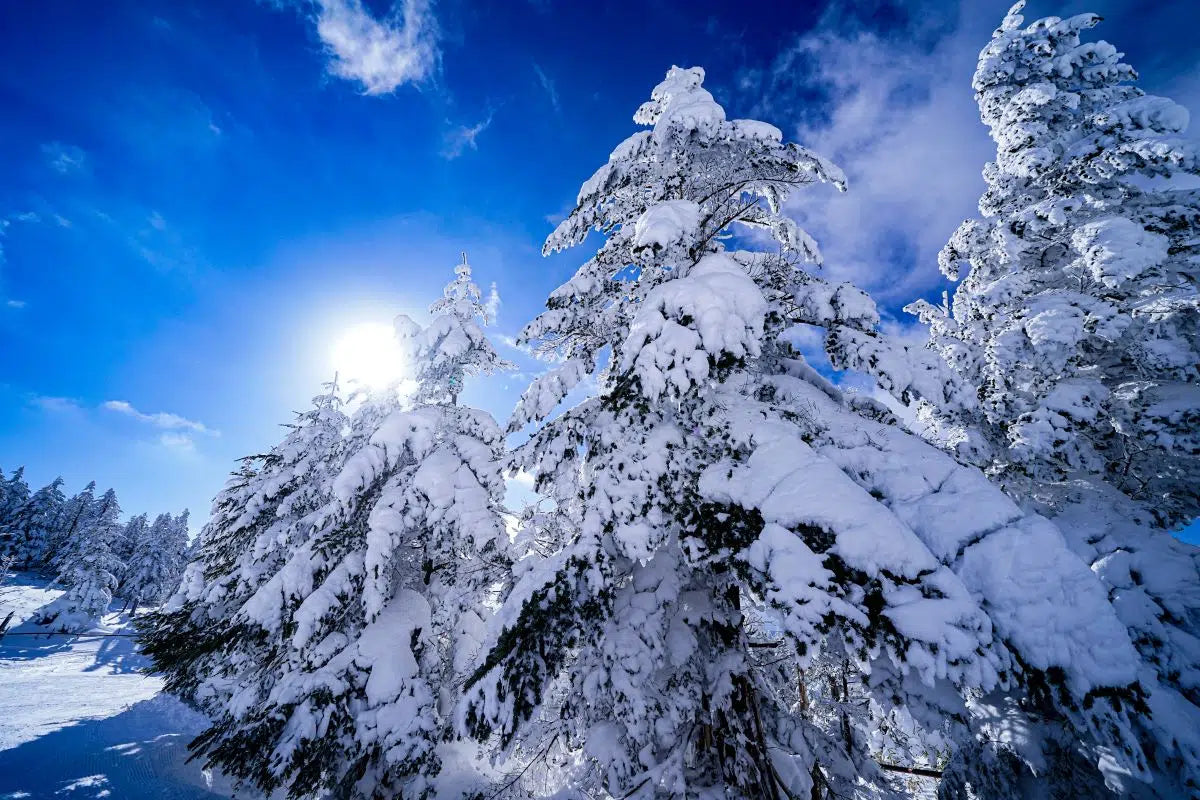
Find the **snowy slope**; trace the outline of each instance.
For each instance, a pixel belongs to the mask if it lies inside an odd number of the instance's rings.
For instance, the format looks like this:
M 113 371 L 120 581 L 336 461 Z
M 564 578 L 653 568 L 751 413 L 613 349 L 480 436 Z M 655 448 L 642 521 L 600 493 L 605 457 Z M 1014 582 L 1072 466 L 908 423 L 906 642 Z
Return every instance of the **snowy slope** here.
M 44 588 L 45 578 L 17 572 L 0 589 L 0 619 L 16 610 L 9 632 L 0 643 L 0 800 L 80 798 L 202 800 L 232 796 L 227 781 L 207 777 L 197 762 L 187 764 L 187 742 L 204 727 L 204 719 L 161 691 L 161 680 L 139 673 L 148 661 L 135 650 L 132 638 L 89 638 L 30 636 L 40 630 L 26 621 L 37 608 L 61 594 Z M 95 632 L 130 632 L 128 614 L 109 613 Z

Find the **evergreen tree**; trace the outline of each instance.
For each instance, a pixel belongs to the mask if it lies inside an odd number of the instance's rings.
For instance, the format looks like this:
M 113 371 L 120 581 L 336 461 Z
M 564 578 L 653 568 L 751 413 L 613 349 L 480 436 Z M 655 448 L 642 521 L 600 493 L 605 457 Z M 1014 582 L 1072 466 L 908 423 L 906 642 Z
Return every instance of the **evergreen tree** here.
M 221 713 L 240 683 L 252 684 L 258 671 L 264 668 L 266 641 L 235 623 L 235 616 L 245 602 L 278 571 L 290 549 L 306 538 L 311 527 L 310 514 L 327 502 L 330 477 L 339 467 L 342 430 L 346 423 L 335 381 L 313 400 L 313 408 L 296 415 L 283 441 L 268 453 L 245 458 L 214 501 L 209 521 L 201 532 L 175 591 L 161 609 L 141 618 L 141 645 L 165 678 L 167 688 L 214 716 Z
M 113 553 L 126 565 L 126 569 L 119 578 L 119 591 L 124 596 L 123 591 L 137 544 L 144 536 L 149 526 L 148 514 L 142 514 L 131 517 L 122 529 L 113 546 Z
M 49 565 L 56 573 L 60 573 L 64 560 L 67 556 L 72 543 L 76 541 L 81 532 L 89 526 L 96 508 L 96 500 L 94 494 L 96 486 L 95 481 L 90 481 L 81 492 L 71 497 L 65 504 L 60 522 L 55 528 L 49 544 Z
M 988 187 L 980 202 L 981 218 L 965 221 L 941 253 L 940 264 L 949 278 L 962 278 L 949 308 L 920 303 L 913 307 L 931 327 L 931 342 L 966 383 L 979 389 L 976 408 L 943 410 L 963 424 L 982 461 L 1009 485 L 1058 483 L 1079 474 L 1095 474 L 1145 508 L 1166 528 L 1200 517 L 1200 239 L 1200 191 L 1177 178 L 1200 177 L 1200 153 L 1183 135 L 1188 112 L 1168 99 L 1147 95 L 1131 84 L 1137 75 L 1108 42 L 1081 42 L 1080 33 L 1100 21 L 1095 14 L 1043 19 L 1024 27 L 1017 4 L 981 55 L 974 82 L 982 117 L 997 144 L 997 158 L 983 170 Z
M 128 608 L 130 579 L 135 569 L 135 551 L 139 542 L 144 538 L 150 526 L 149 515 L 144 513 L 130 518 L 122 530 L 114 547 L 114 553 L 122 562 L 126 566 L 118 578 L 117 594 L 126 599 Z
M 406 316 L 396 319 L 396 333 L 413 368 L 417 388 L 411 399 L 400 396 L 397 385 L 365 394 L 337 441 L 296 445 L 325 477 L 310 475 L 305 485 L 320 505 L 287 528 L 254 546 L 252 573 L 263 577 L 247 598 L 204 611 L 219 632 L 237 631 L 238 644 L 200 662 L 175 630 L 156 628 L 150 650 L 171 686 L 182 687 L 200 700 L 215 722 L 192 746 L 216 765 L 267 792 L 281 787 L 294 797 L 320 791 L 334 797 L 419 797 L 431 793 L 441 763 L 437 744 L 445 736 L 458 682 L 467 671 L 482 634 L 485 596 L 507 575 L 507 538 L 501 516 L 503 435 L 489 415 L 456 403 L 465 377 L 504 367 L 481 329 L 487 313 L 465 259 L 424 331 Z M 179 613 L 208 586 L 227 580 L 228 572 L 207 571 L 184 596 Z M 236 572 L 246 574 L 245 558 Z
M 15 470 L 10 479 L 5 479 L 1 470 L 0 473 L 0 528 L 12 521 L 30 498 L 30 489 L 24 478 L 24 466 Z
M 1153 778 L 1150 787 L 1132 785 L 1080 753 L 1070 724 L 1027 703 L 992 703 L 981 714 L 1034 732 L 1021 745 L 989 721 L 982 742 L 968 745 L 943 782 L 943 793 L 1020 794 L 1034 784 L 1056 796 L 1142 791 L 1168 797 L 1200 792 L 1200 550 L 1163 531 L 1200 514 L 1200 426 L 1197 230 L 1200 226 L 1200 193 L 1176 179 L 1200 174 L 1195 147 L 1181 138 L 1188 114 L 1169 100 L 1146 95 L 1130 83 L 1137 75 L 1107 42 L 1082 42 L 1080 33 L 1098 23 L 1097 15 L 1041 19 L 1025 27 L 1016 5 L 982 52 L 974 83 L 983 120 L 997 143 L 997 158 L 983 170 L 988 188 L 980 202 L 981 218 L 964 222 L 940 255 L 944 273 L 962 279 L 951 304 L 909 306 L 930 327 L 929 352 L 904 353 L 871 334 L 839 335 L 838 363 L 872 373 L 902 401 L 916 404 L 929 434 L 964 460 L 980 465 L 1025 506 L 1054 518 L 1073 549 L 1105 584 L 1113 606 L 1145 662 L 1148 711 L 1136 719 Z
M 10 563 L 15 569 L 28 555 L 28 548 L 24 543 L 24 532 L 19 529 L 21 522 L 20 518 L 30 499 L 29 488 L 23 477 L 24 466 L 14 471 L 11 479 L 6 478 L 0 468 L 0 558 L 7 556 L 12 559 Z
M 50 484 L 38 490 L 0 529 L 0 557 L 11 556 L 14 560 L 14 568 L 27 570 L 45 565 L 51 558 L 51 544 L 57 539 L 57 528 L 61 523 L 66 501 L 61 490 L 63 480 L 59 476 Z
M 141 516 L 141 524 L 136 526 L 133 519 L 125 530 L 136 536 L 126 570 L 122 590 L 128 604 L 135 612 L 140 604 L 158 605 L 176 587 L 184 567 L 183 558 L 187 547 L 186 528 L 179 525 L 185 517 L 173 518 L 168 514 L 159 514 L 151 526 L 145 526 L 146 516 Z
M 108 489 L 86 514 L 86 524 L 77 528 L 60 556 L 56 582 L 66 587 L 66 592 L 39 611 L 38 624 L 51 625 L 60 630 L 77 632 L 91 628 L 109 608 L 117 582 L 117 576 L 125 566 L 112 554 L 112 546 L 122 527 L 119 522 L 121 510 L 114 490 Z
M 529 726 L 571 751 L 590 769 L 571 786 L 619 797 L 828 797 L 887 793 L 886 782 L 871 758 L 865 731 L 800 714 L 802 671 L 821 656 L 847 658 L 883 714 L 900 708 L 931 729 L 967 720 L 963 696 L 1041 681 L 1055 688 L 1051 699 L 1097 746 L 1114 745 L 1118 759 L 1138 759 L 1123 736 L 1129 723 L 1104 694 L 1137 698 L 1136 656 L 1097 583 L 1045 520 L 1022 513 L 979 475 L 883 421 L 887 411 L 829 385 L 787 341 L 798 323 L 870 331 L 879 320 L 871 300 L 851 285 L 830 285 L 801 267 L 820 258 L 816 246 L 780 209 L 789 193 L 817 181 L 843 182 L 836 168 L 759 121 L 729 120 L 702 85 L 703 70 L 673 68 L 634 118 L 653 129 L 629 137 L 581 189 L 576 207 L 545 244 L 547 252 L 583 242 L 592 228 L 607 235 L 603 246 L 547 301 L 547 309 L 520 336 L 563 362 L 528 389 L 509 424 L 512 432 L 548 417 L 570 389 L 597 372 L 600 393 L 537 428 L 513 464 L 529 471 L 575 528 L 560 551 L 519 568 L 520 578 L 499 612 L 499 632 L 483 665 L 475 672 L 463 723 L 476 737 L 498 737 L 517 761 L 545 751 L 529 738 Z M 792 657 L 762 663 L 755 617 L 782 632 Z M 748 228 L 770 233 L 777 251 L 726 250 Z M 1031 592 L 1029 581 L 1059 581 L 1067 599 Z
M 190 538 L 189 530 L 190 520 L 190 509 L 184 509 L 180 514 L 175 517 L 173 521 L 172 536 L 176 543 L 182 542 L 181 550 L 186 550 L 188 542 Z

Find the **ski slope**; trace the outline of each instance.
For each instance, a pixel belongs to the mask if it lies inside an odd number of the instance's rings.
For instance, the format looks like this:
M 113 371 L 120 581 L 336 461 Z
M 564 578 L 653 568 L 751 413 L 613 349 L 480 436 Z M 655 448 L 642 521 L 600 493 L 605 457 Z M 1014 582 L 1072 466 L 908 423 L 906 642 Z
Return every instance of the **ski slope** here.
M 9 632 L 0 642 L 0 800 L 107 798 L 114 800 L 205 800 L 234 796 L 228 781 L 205 772 L 199 762 L 186 763 L 188 741 L 204 727 L 205 719 L 162 692 L 160 679 L 140 673 L 148 661 L 136 651 L 133 638 L 47 637 L 28 621 L 37 609 L 61 593 L 43 588 L 47 580 L 31 574 L 15 573 L 0 589 L 0 619 L 16 610 Z M 119 614 L 106 614 L 96 633 L 131 633 L 129 614 Z M 239 792 L 238 798 L 253 797 Z

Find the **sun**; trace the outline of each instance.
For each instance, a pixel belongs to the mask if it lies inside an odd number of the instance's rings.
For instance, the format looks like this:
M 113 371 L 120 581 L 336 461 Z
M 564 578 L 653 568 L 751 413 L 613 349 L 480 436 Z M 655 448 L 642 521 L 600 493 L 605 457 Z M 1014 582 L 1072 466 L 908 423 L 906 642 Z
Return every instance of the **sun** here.
M 397 339 L 392 326 L 381 323 L 367 322 L 355 325 L 345 331 L 332 347 L 331 358 L 333 367 L 342 381 L 353 382 L 375 389 L 384 388 L 405 376 L 407 367 L 405 355 Z

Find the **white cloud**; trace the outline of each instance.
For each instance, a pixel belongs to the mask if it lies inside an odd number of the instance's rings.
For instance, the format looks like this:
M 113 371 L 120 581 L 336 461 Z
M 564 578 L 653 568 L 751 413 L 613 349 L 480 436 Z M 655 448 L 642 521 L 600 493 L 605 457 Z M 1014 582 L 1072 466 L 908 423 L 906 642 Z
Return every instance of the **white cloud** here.
M 473 126 L 460 126 L 446 133 L 443 140 L 442 156 L 451 161 L 463 154 L 468 149 L 477 150 L 477 137 L 491 125 L 493 115 L 489 114 L 486 119 Z
M 75 400 L 71 398 L 54 396 L 43 396 L 39 395 L 31 398 L 32 404 L 44 411 L 54 413 L 75 412 L 81 410 L 79 403 Z
M 393 7 L 391 15 L 385 20 L 376 20 L 359 0 L 314 0 L 319 12 L 316 17 L 317 33 L 331 59 L 328 70 L 336 76 L 360 83 L 366 95 L 387 95 L 403 84 L 422 81 L 434 72 L 438 62 L 438 27 L 428 0 L 403 0 Z
M 10 217 L 0 217 L 0 266 L 4 265 L 6 261 L 3 244 L 3 239 L 8 235 L 8 230 L 14 221 L 26 224 L 40 223 L 42 217 L 36 212 L 28 211 L 14 214 Z
M 129 416 L 139 421 L 170 431 L 179 431 L 183 430 L 216 436 L 220 433 L 209 428 L 202 423 L 168 412 L 143 413 L 126 401 L 118 400 L 109 400 L 102 404 L 102 408 Z
M 42 145 L 42 153 L 51 169 L 63 175 L 82 169 L 85 162 L 85 154 L 80 148 L 70 145 L 66 145 L 60 142 L 52 142 Z
M 14 309 L 23 309 L 26 305 L 26 301 L 17 299 L 8 299 L 5 303 L 6 307 Z
M 825 257 L 824 273 L 830 278 L 853 281 L 887 305 L 899 305 L 941 284 L 935 256 L 962 219 L 974 214 L 984 185 L 980 172 L 995 150 L 979 118 L 970 83 L 980 48 L 986 43 L 996 20 L 943 8 L 913 9 L 908 26 L 884 37 L 839 14 L 830 14 L 776 58 L 769 71 L 743 71 L 738 88 L 749 96 L 762 98 L 754 112 L 778 124 L 791 122 L 794 139 L 838 164 L 847 173 L 849 188 L 843 195 L 829 187 L 796 192 L 788 208 L 819 242 Z
M 891 309 L 946 284 L 937 268 L 936 255 L 962 220 L 978 215 L 977 204 L 985 186 L 980 172 L 995 155 L 995 146 L 980 120 L 971 83 L 980 50 L 988 43 L 1007 3 L 982 13 L 978 3 L 908 0 L 893 5 L 903 22 L 881 33 L 869 13 L 874 4 L 833 4 L 814 29 L 797 37 L 765 70 L 744 69 L 736 87 L 754 115 L 780 125 L 790 137 L 832 160 L 846 171 L 850 188 L 842 195 L 828 187 L 796 192 L 787 208 L 817 240 L 825 256 L 825 276 L 855 282 Z M 1200 73 L 1174 68 L 1194 55 L 1195 46 L 1181 42 L 1168 49 L 1153 37 L 1140 37 L 1120 25 L 1148 13 L 1167 13 L 1156 8 L 1148 12 L 1133 3 L 1099 0 L 1088 8 L 1109 17 L 1112 27 L 1101 26 L 1091 38 L 1110 39 L 1121 49 L 1141 49 L 1140 59 L 1174 78 L 1155 84 L 1143 79 L 1141 89 L 1167 95 L 1200 113 Z M 1025 15 L 1029 23 L 1051 8 Z
M 159 443 L 167 449 L 180 454 L 189 455 L 196 453 L 195 441 L 189 435 L 175 432 L 165 432 L 159 436 Z
M 548 75 L 537 63 L 533 63 L 533 68 L 542 87 L 548 97 L 549 101 L 555 112 L 560 112 L 560 103 L 559 98 L 554 81 Z
M 171 224 L 158 211 L 150 211 L 144 215 L 144 223 L 132 234 L 128 236 L 129 245 L 139 256 L 154 268 L 163 272 L 193 273 L 204 268 L 204 263 L 199 253 L 187 243 L 185 236 Z M 106 220 L 115 226 L 120 224 L 110 217 Z
M 535 353 L 529 345 L 518 343 L 515 337 L 505 334 L 499 333 L 495 333 L 490 336 L 503 346 L 527 356 L 535 357 Z

